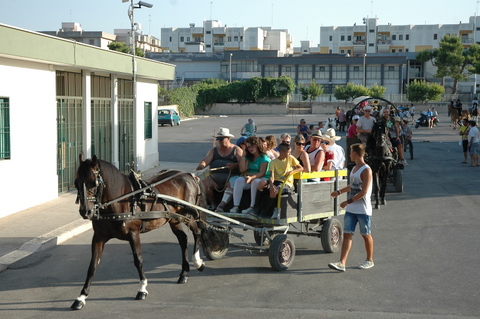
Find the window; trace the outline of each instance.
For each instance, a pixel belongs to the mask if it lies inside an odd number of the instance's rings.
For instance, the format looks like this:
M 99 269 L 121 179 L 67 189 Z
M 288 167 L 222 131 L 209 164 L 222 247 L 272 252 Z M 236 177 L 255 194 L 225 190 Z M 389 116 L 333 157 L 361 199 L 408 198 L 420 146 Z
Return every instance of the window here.
M 282 76 L 288 76 L 293 79 L 295 79 L 295 66 L 282 66 Z
M 351 66 L 351 71 L 349 75 L 350 79 L 363 79 L 364 75 L 363 69 L 363 65 L 361 66 Z
M 399 35 L 399 40 L 403 40 L 403 35 Z
M 187 37 L 187 42 L 190 42 L 190 37 Z
M 315 69 L 315 78 L 318 79 L 329 79 L 329 66 L 316 66 Z
M 435 34 L 433 36 L 434 41 L 435 40 L 437 40 L 437 36 L 439 35 Z
M 152 117 L 152 102 L 144 102 L 144 139 L 151 139 L 153 134 L 152 131 L 152 122 L 153 124 Z
M 409 52 L 409 49 L 407 48 L 406 47 L 405 52 Z
M 368 46 L 370 47 L 374 47 L 374 43 L 369 43 Z
M 230 36 L 227 37 L 227 42 L 231 42 L 232 41 L 232 37 Z
M 343 41 L 345 41 L 345 37 L 346 36 L 342 35 L 340 40 Z
M 238 36 L 234 36 L 234 41 L 238 41 Z
M 376 31 L 373 29 L 369 29 L 369 33 L 374 33 Z
M 396 49 L 392 49 L 392 51 L 390 52 L 395 53 L 396 51 Z
M 206 31 L 206 34 L 211 34 L 211 31 Z
M 386 72 L 384 72 L 384 78 L 387 79 L 397 79 L 399 76 L 399 66 L 389 66 L 385 68 Z
M 212 46 L 209 44 L 207 44 L 206 47 L 209 48 Z
M 264 69 L 264 75 L 265 77 L 278 78 L 278 66 L 265 66 Z
M 0 160 L 9 159 L 11 158 L 10 149 L 10 127 L 9 104 L 9 98 L 0 97 Z
M 172 42 L 172 37 L 169 37 L 169 42 Z
M 406 40 L 409 40 L 409 34 L 406 34 Z
M 329 39 L 329 41 L 332 41 L 332 36 L 330 34 Z
M 184 37 L 180 37 L 180 42 L 184 42 Z
M 346 79 L 346 66 L 333 66 L 332 69 L 332 79 Z
M 366 71 L 366 77 L 369 79 L 380 79 L 381 77 L 381 67 L 379 66 L 367 66 Z
M 348 41 L 351 41 L 352 40 L 352 36 L 350 34 L 347 38 Z
M 396 40 L 396 35 L 392 35 L 392 40 Z
M 344 48 L 343 50 L 342 48 L 340 51 L 341 54 L 344 54 L 345 52 Z
M 312 79 L 312 66 L 304 66 L 300 65 L 299 67 L 298 65 L 298 79 L 307 80 Z

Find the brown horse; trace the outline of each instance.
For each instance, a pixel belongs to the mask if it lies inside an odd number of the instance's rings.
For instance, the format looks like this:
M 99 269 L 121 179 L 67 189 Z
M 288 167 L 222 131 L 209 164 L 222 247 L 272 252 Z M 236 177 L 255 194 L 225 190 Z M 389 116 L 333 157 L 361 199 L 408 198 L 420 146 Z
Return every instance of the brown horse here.
M 194 240 L 194 246 L 193 259 L 195 266 L 199 271 L 203 271 L 204 265 L 199 253 L 199 240 L 204 244 L 208 244 L 207 227 L 204 214 L 190 206 L 180 205 L 174 202 L 157 199 L 157 193 L 177 198 L 192 204 L 205 207 L 205 200 L 199 184 L 192 175 L 175 170 L 163 172 L 144 182 L 153 185 L 148 191 L 130 195 L 135 189 L 131 180 L 128 176 L 122 173 L 114 166 L 93 156 L 91 160 L 84 160 L 80 154 L 80 164 L 75 182 L 78 193 L 77 202 L 81 203 L 79 210 L 82 217 L 86 219 L 91 219 L 94 232 L 92 242 L 92 255 L 85 283 L 80 295 L 70 307 L 78 311 L 85 306 L 92 279 L 99 263 L 106 242 L 112 238 L 128 241 L 133 252 L 134 260 L 140 279 L 140 287 L 137 293 L 136 300 L 145 299 L 148 293 L 146 289 L 147 281 L 143 268 L 143 261 L 141 249 L 140 234 L 156 229 L 168 223 L 172 231 L 176 235 L 182 251 L 182 270 L 176 283 L 186 283 L 190 268 L 188 260 L 187 235 L 182 228 L 183 223 L 193 232 Z
M 462 110 L 460 116 L 457 109 L 449 105 L 448 110 L 451 120 L 451 125 L 453 125 L 453 127 L 454 131 L 457 127 L 457 125 L 460 125 L 461 121 L 466 118 L 468 120 L 470 119 L 470 115 L 468 111 L 466 110 Z

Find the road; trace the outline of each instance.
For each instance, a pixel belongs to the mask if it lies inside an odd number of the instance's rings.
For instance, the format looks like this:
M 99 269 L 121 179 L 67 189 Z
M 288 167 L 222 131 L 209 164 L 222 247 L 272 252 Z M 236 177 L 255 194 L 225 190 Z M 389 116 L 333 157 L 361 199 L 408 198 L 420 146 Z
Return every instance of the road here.
M 85 307 L 82 311 L 71 312 L 68 308 L 81 291 L 89 261 L 91 232 L 87 232 L 45 252 L 38 253 L 0 274 L 0 306 L 2 318 L 91 318 L 174 318 L 374 318 L 478 318 L 480 314 L 479 278 L 477 266 L 480 262 L 478 247 L 480 220 L 479 216 L 480 198 L 479 194 L 480 168 L 461 165 L 462 157 L 457 134 L 446 123 L 445 115 L 440 114 L 440 126 L 431 130 L 424 128 L 414 129 L 415 158 L 404 171 L 404 193 L 387 193 L 387 205 L 374 212 L 375 267 L 369 270 L 361 270 L 356 267 L 365 259 L 363 241 L 357 232 L 345 273 L 334 272 L 327 267 L 327 263 L 338 260 L 339 254 L 325 254 L 317 238 L 294 237 L 297 251 L 293 266 L 283 273 L 271 270 L 266 254 L 254 254 L 231 247 L 225 259 L 207 262 L 205 272 L 191 271 L 187 285 L 176 285 L 180 267 L 180 250 L 167 226 L 142 236 L 145 268 L 149 282 L 149 295 L 146 301 L 133 301 L 139 283 L 128 244 L 114 239 L 108 243 Z M 160 161 L 198 162 L 211 146 L 212 131 L 222 126 L 229 127 L 236 136 L 247 117 L 219 117 L 183 121 L 179 127 L 160 127 Z M 293 132 L 301 117 L 256 117 L 260 135 Z M 311 123 L 326 119 L 310 115 L 304 117 Z M 253 235 L 245 232 L 246 241 L 253 243 Z

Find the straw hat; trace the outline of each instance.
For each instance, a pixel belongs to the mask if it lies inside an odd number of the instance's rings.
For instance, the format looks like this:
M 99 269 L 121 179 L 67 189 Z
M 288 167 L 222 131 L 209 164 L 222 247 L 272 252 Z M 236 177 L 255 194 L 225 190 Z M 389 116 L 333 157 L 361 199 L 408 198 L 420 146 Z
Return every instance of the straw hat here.
M 312 137 L 317 137 L 321 138 L 322 136 L 322 132 L 318 130 L 313 130 L 311 134 L 309 135 Z
M 326 136 L 330 138 L 335 141 L 337 141 L 341 139 L 341 137 L 337 136 L 336 135 L 335 129 L 331 128 L 328 128 L 325 133 L 324 136 Z
M 235 136 L 231 134 L 230 133 L 230 132 L 228 128 L 220 128 L 220 129 L 216 135 L 212 137 L 227 137 L 232 138 Z

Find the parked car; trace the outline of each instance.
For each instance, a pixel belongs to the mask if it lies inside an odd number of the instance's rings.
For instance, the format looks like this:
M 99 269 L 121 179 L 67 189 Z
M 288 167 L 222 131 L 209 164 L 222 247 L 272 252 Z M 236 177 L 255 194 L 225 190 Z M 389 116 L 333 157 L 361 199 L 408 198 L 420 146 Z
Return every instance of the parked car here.
M 172 109 L 162 109 L 158 110 L 158 124 L 163 126 L 165 124 L 169 124 L 173 127 L 176 123 L 176 125 L 180 125 L 181 120 L 179 114 L 176 110 Z

